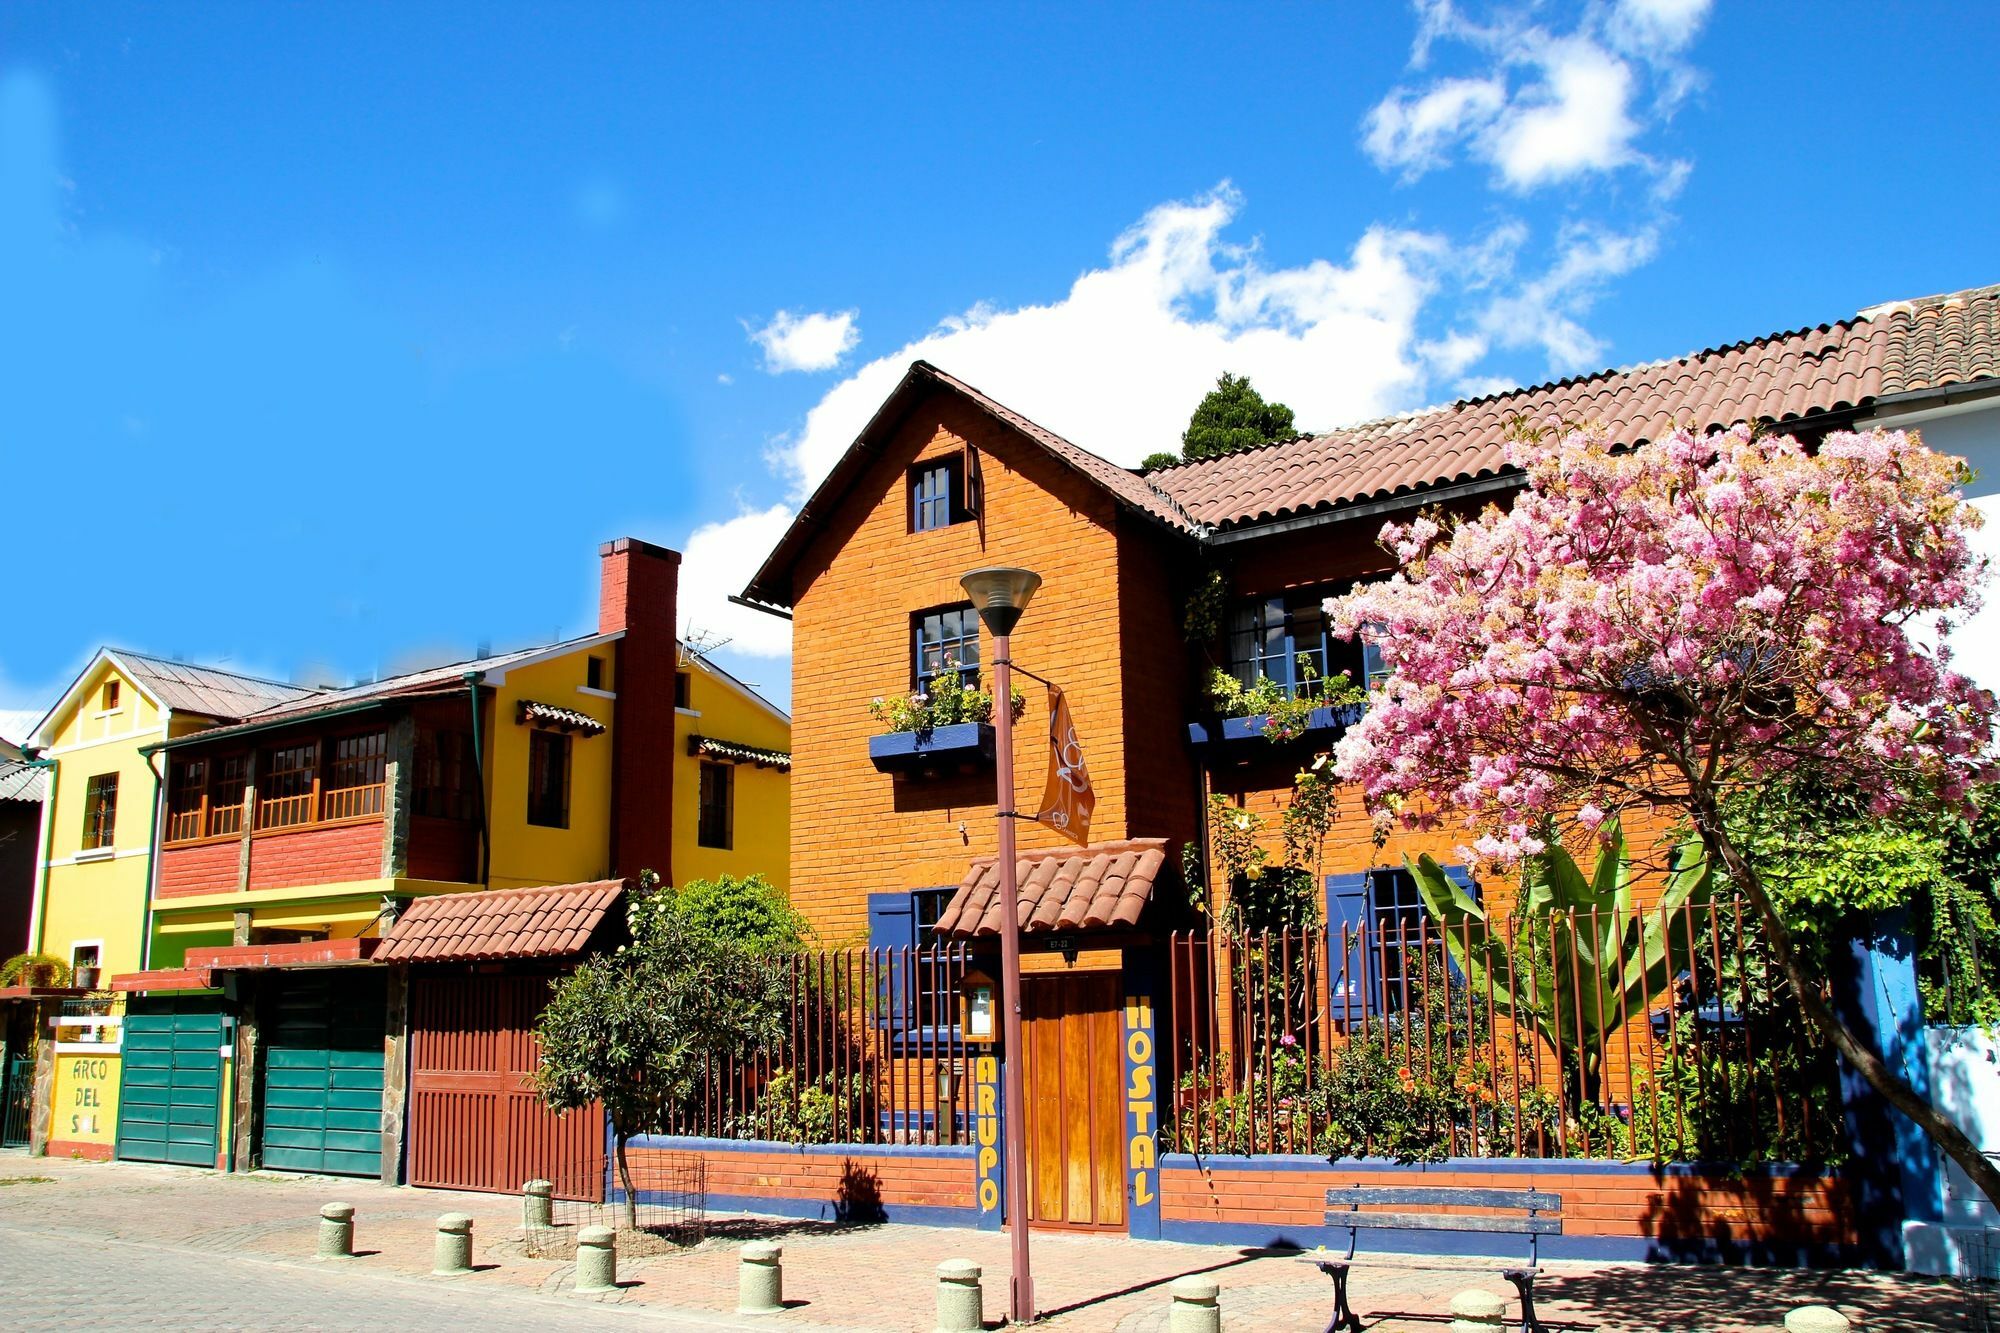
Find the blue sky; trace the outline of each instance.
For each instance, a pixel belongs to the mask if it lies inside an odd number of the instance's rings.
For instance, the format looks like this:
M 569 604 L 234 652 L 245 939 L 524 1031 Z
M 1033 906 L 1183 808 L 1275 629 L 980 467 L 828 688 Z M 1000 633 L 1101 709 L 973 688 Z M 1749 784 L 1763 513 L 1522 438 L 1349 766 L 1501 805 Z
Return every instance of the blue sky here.
M 910 356 L 925 355 L 1087 446 L 1127 463 L 1164 448 L 1219 370 L 1243 371 L 1317 427 L 1838 317 L 1880 301 L 1999 281 L 2000 175 L 1981 159 L 2000 125 L 1991 86 L 2000 22 L 1992 7 L 1720 5 L 1688 0 L 1510 7 L 836 6 L 78 6 L 14 2 L 0 9 L 0 461 L 11 534 L 0 709 L 42 706 L 99 642 L 335 682 L 587 630 L 594 624 L 596 543 L 626 532 L 687 549 L 690 627 L 730 640 L 721 659 L 783 700 L 789 689 L 784 626 L 725 604 Z

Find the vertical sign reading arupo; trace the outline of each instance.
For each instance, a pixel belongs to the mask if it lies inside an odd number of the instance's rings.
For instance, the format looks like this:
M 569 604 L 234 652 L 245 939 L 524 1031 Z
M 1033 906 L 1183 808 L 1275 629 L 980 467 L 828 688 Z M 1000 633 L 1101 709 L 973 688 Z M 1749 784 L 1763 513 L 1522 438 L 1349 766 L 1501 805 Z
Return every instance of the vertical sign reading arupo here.
M 1127 1121 L 1127 1181 L 1129 1235 L 1156 1240 L 1160 1235 L 1159 1173 L 1157 1163 L 1157 1072 L 1154 1015 L 1150 996 L 1128 972 L 1128 990 L 1124 1004 L 1124 1060 Z
M 1001 1079 L 1000 1062 L 990 1048 L 972 1058 L 973 1086 L 973 1122 L 976 1168 L 976 1205 L 980 1230 L 1000 1230 L 1003 1224 L 1004 1174 Z

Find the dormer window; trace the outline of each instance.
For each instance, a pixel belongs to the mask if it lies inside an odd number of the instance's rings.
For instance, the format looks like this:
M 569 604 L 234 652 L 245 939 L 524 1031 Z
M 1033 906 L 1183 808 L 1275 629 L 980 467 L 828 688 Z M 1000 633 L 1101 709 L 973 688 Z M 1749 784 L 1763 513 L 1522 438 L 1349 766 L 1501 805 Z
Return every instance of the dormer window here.
M 909 530 L 914 533 L 938 529 L 970 518 L 966 498 L 964 461 L 961 456 L 925 460 L 909 471 Z

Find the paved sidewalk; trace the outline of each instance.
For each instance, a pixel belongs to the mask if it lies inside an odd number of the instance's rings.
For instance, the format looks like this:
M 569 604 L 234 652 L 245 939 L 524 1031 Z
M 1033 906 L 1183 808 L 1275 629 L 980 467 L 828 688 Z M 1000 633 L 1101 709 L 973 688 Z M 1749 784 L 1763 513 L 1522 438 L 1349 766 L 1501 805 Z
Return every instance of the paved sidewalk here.
M 622 1290 L 605 1298 L 572 1295 L 573 1264 L 532 1254 L 521 1242 L 517 1198 L 383 1187 L 369 1182 L 265 1173 L 229 1176 L 178 1168 L 0 1156 L 0 1278 L 10 1327 L 349 1328 L 476 1322 L 489 1330 L 654 1327 L 928 1331 L 932 1326 L 935 1266 L 950 1257 L 983 1265 L 989 1325 L 1005 1311 L 1007 1237 L 974 1231 L 891 1225 L 848 1227 L 767 1219 L 712 1219 L 713 1238 L 698 1247 L 621 1261 Z M 1970 1311 L 1949 1284 L 1866 1273 L 1815 1273 L 1655 1265 L 1558 1263 L 1538 1285 L 1545 1320 L 1565 1328 L 1769 1333 L 1799 1303 L 1835 1304 L 1872 1332 L 1964 1327 Z M 1041 1232 L 1034 1239 L 1039 1301 L 1051 1330 L 1165 1330 L 1168 1282 L 1184 1273 L 1207 1272 L 1221 1284 L 1226 1330 L 1319 1330 L 1331 1312 L 1330 1283 L 1290 1254 Z M 1356 1269 L 1351 1290 L 1371 1330 L 1441 1329 L 1451 1293 L 1471 1285 L 1509 1292 L 1497 1274 L 1438 1268 L 1430 1261 L 1387 1258 Z M 751 1236 L 783 1243 L 787 1314 L 755 1321 L 734 1317 L 737 1246 Z M 435 1217 L 458 1210 L 475 1217 L 475 1274 L 454 1280 L 429 1277 Z M 342 1264 L 313 1260 L 318 1207 L 336 1198 L 356 1205 L 356 1259 Z

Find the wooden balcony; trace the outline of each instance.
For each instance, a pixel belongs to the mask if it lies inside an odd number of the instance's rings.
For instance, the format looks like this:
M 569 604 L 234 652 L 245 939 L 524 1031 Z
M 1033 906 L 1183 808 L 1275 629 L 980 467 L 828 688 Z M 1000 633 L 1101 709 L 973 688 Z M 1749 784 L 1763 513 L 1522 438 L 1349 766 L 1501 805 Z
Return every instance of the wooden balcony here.
M 386 783 L 324 790 L 316 783 L 310 791 L 290 796 L 266 798 L 256 801 L 254 832 L 299 829 L 382 817 L 386 807 Z M 212 805 L 205 797 L 197 807 L 169 813 L 165 841 L 169 845 L 242 835 L 249 798 L 242 802 Z

